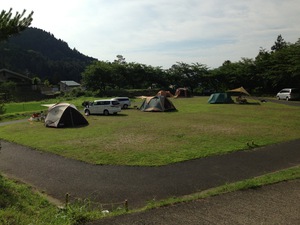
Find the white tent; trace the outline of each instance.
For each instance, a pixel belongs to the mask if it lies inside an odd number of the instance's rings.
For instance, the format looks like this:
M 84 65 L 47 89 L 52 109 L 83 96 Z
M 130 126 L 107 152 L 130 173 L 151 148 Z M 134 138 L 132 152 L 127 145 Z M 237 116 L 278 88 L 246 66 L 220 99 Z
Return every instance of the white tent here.
M 59 103 L 49 107 L 47 115 L 45 119 L 45 126 L 48 127 L 73 127 L 77 126 L 88 125 L 88 122 L 84 117 L 77 109 L 74 105 L 67 103 Z

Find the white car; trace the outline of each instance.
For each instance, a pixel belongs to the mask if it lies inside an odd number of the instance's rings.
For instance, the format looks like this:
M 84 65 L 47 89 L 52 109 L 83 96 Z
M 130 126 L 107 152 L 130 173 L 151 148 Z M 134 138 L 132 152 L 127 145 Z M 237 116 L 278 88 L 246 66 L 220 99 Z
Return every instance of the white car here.
M 276 98 L 279 100 L 283 99 L 288 101 L 291 100 L 295 100 L 300 99 L 300 89 L 296 88 L 285 88 L 283 89 L 279 92 L 277 93 Z
M 120 102 L 122 110 L 123 109 L 127 109 L 130 105 L 131 107 L 131 102 L 129 98 L 127 97 L 114 97 L 116 98 L 112 98 L 112 100 L 116 100 Z
M 84 111 L 85 115 L 96 114 L 103 114 L 105 115 L 116 114 L 121 111 L 121 106 L 119 101 L 115 100 L 107 99 L 103 99 L 105 100 L 96 100 L 93 102 L 85 106 L 85 107 Z

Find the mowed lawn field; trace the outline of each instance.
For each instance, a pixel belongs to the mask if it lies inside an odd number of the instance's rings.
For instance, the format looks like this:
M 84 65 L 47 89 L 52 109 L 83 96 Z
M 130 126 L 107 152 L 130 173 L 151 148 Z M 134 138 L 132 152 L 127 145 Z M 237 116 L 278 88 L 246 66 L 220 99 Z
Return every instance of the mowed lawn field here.
M 32 147 L 36 149 L 95 164 L 150 166 L 157 166 L 219 154 L 248 149 L 296 139 L 300 138 L 300 107 L 296 107 L 268 102 L 260 103 L 250 99 L 250 104 L 207 104 L 208 97 L 185 98 L 170 99 L 178 110 L 177 112 L 168 112 L 160 113 L 142 112 L 134 108 L 123 110 L 117 115 L 106 116 L 98 115 L 93 115 L 86 117 L 89 122 L 88 126 L 77 128 L 46 128 L 42 122 L 29 122 L 0 126 L 0 138 L 6 140 Z M 135 99 L 133 105 L 140 106 L 142 100 Z

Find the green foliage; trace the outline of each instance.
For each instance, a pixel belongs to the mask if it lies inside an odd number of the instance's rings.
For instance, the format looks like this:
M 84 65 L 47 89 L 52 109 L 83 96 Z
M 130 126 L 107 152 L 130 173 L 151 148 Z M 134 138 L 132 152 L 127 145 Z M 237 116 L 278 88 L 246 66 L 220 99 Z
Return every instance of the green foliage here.
M 287 44 L 284 40 L 280 34 L 277 38 L 276 42 L 274 44 L 271 48 L 272 51 L 277 51 L 281 50 L 286 47 L 287 47 Z
M 12 10 L 11 8 L 7 13 L 5 10 L 1 10 L 0 17 L 0 41 L 6 40 L 7 39 L 12 35 L 18 34 L 22 31 L 29 27 L 32 21 L 32 17 L 33 13 L 32 11 L 27 17 L 24 17 L 26 10 L 24 10 L 21 14 L 17 11 L 13 17 Z
M 65 208 L 56 206 L 52 204 L 44 197 L 39 194 L 31 188 L 29 186 L 11 181 L 5 178 L 0 175 L 0 224 L 19 225 L 37 224 L 52 225 L 60 225 L 83 224 L 93 219 L 98 219 L 103 216 L 100 210 L 94 209 L 88 204 L 84 202 L 76 201 Z
M 106 87 L 109 86 L 113 85 L 112 81 L 113 69 L 110 63 L 105 62 L 101 61 L 98 61 L 93 63 L 89 66 L 87 68 L 83 73 L 82 75 L 83 79 L 83 83 L 86 88 L 95 91 L 99 89 L 101 91 L 105 91 Z
M 300 68 L 299 64 L 300 56 L 300 46 L 299 41 L 293 44 L 285 42 L 280 34 L 269 52 L 267 49 L 260 49 L 258 54 L 255 59 L 243 58 L 237 62 L 233 62 L 226 60 L 220 67 L 210 70 L 207 66 L 200 63 L 190 63 L 178 62 L 166 70 L 159 67 L 154 67 L 134 62 L 126 62 L 122 55 L 117 55 L 117 59 L 112 62 L 105 61 L 101 61 L 82 55 L 76 50 L 71 50 L 65 42 L 55 39 L 53 35 L 35 28 L 28 28 L 18 37 L 14 37 L 10 39 L 10 43 L 0 44 L 0 54 L 6 55 L 4 64 L 10 69 L 23 74 L 25 70 L 29 76 L 35 77 L 37 76 L 42 80 L 49 80 L 50 83 L 55 84 L 62 80 L 74 80 L 83 84 L 88 90 L 102 97 L 112 90 L 137 89 L 158 88 L 156 89 L 170 90 L 170 88 L 185 87 L 189 88 L 191 92 L 200 93 L 206 90 L 212 90 L 219 92 L 238 87 L 243 86 L 251 93 L 258 94 L 270 94 L 275 95 L 281 88 L 288 87 L 300 87 Z
M 108 89 L 157 87 L 161 89 L 169 90 L 169 86 L 178 87 L 188 87 L 192 93 L 196 90 L 204 90 L 211 89 L 219 92 L 238 87 L 243 86 L 252 93 L 259 94 L 275 94 L 280 89 L 284 87 L 300 87 L 300 74 L 299 57 L 300 53 L 299 42 L 292 44 L 286 43 L 280 34 L 270 52 L 262 48 L 255 59 L 243 58 L 237 62 L 225 61 L 221 67 L 209 71 L 206 65 L 195 63 L 189 64 L 182 62 L 178 62 L 167 70 L 163 70 L 159 67 L 155 68 L 141 64 L 135 63 L 127 63 L 122 55 L 116 57 L 120 57 L 112 63 L 108 62 L 97 62 L 86 69 L 83 75 L 83 80 L 89 90 L 99 90 L 104 93 Z
M 48 79 L 51 84 L 56 84 L 63 80 L 72 80 L 80 82 L 82 72 L 84 71 L 85 67 L 95 60 L 94 58 L 83 55 L 75 49 L 70 49 L 67 43 L 59 39 L 57 39 L 50 33 L 37 28 L 29 27 L 19 35 L 9 39 L 9 42 L 4 42 L 0 44 L 0 54 L 5 56 L 3 63 L 6 68 L 22 74 L 26 74 L 31 77 L 38 77 L 42 80 L 46 80 Z
M 261 50 L 256 58 L 255 63 L 257 73 L 256 74 L 257 79 L 259 82 L 261 84 L 256 86 L 260 86 L 268 92 L 274 92 L 274 90 L 278 90 L 285 87 L 300 87 L 300 68 L 299 64 L 300 58 L 300 43 L 299 41 L 294 44 L 285 44 L 284 47 L 276 47 L 276 51 L 270 52 L 265 50 Z
M 89 93 L 87 93 L 79 87 L 77 88 L 73 88 L 69 91 L 65 92 L 61 92 L 60 98 L 63 99 L 70 100 L 78 98 L 78 97 L 87 96 L 87 94 L 89 94 L 88 97 L 89 96 L 93 96 Z
M 10 81 L 6 82 L 0 83 L 1 96 L 2 101 L 7 101 L 5 102 L 12 100 L 16 89 L 16 83 L 12 82 L 13 81 Z
M 1 100 L 0 101 L 0 115 L 4 114 L 6 111 L 4 102 Z
M 186 63 L 181 62 L 179 63 L 178 61 L 178 63 L 174 65 L 168 70 L 167 75 L 168 73 L 167 79 L 169 79 L 170 84 L 174 85 L 177 87 L 189 87 L 192 92 L 195 88 L 199 87 L 200 84 L 203 85 L 206 83 L 206 78 L 209 72 L 207 66 L 198 63 L 194 63 L 190 65 Z
M 37 85 L 41 84 L 41 79 L 38 77 L 33 77 L 32 79 L 32 83 L 33 85 Z
M 165 74 L 161 68 L 157 67 L 147 66 L 142 64 L 134 63 L 127 63 L 124 61 L 120 62 L 117 60 L 113 63 L 101 61 L 97 61 L 92 64 L 86 68 L 82 75 L 82 81 L 85 87 L 89 90 L 95 91 L 98 90 L 103 93 L 108 89 L 128 89 L 147 88 L 155 86 L 165 86 L 166 82 L 164 78 Z

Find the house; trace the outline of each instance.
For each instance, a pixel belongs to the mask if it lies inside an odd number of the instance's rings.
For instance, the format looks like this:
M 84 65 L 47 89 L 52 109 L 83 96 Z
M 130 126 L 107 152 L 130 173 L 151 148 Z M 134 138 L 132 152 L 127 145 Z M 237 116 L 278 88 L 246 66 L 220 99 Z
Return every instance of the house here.
M 27 76 L 24 75 L 7 69 L 0 69 L 0 82 L 4 82 L 11 81 L 19 85 L 31 85 L 32 83 L 32 79 Z
M 32 100 L 36 95 L 36 94 L 33 90 L 32 79 L 29 77 L 25 75 L 6 69 L 2 68 L 4 69 L 0 69 L 0 84 L 3 83 L 8 82 L 12 82 L 15 84 L 11 86 L 8 86 L 8 89 L 2 89 L 1 88 L 0 93 L 2 97 L 5 101 L 12 101 L 10 100 L 17 101 L 23 101 Z
M 60 81 L 59 85 L 60 91 L 66 92 L 67 91 L 72 90 L 70 89 L 78 87 L 82 86 L 78 83 L 74 81 Z

